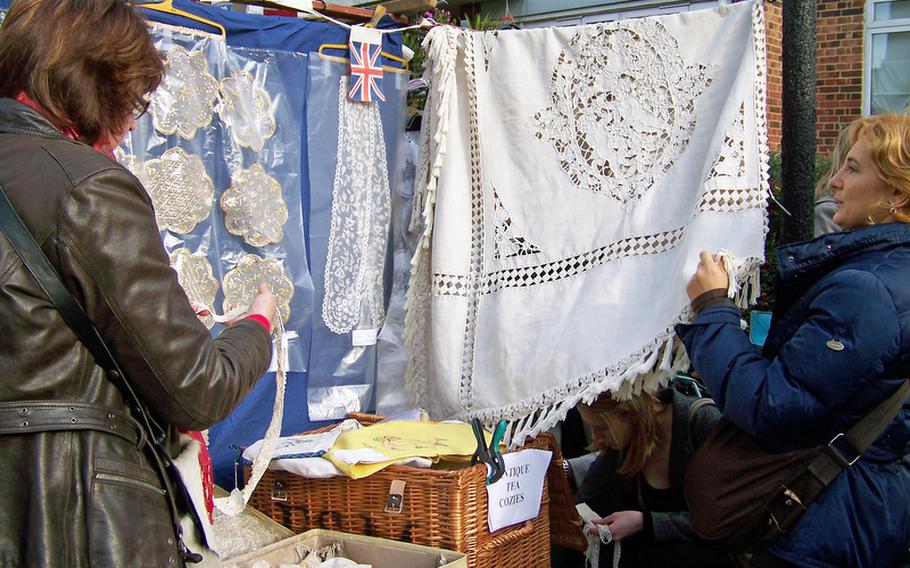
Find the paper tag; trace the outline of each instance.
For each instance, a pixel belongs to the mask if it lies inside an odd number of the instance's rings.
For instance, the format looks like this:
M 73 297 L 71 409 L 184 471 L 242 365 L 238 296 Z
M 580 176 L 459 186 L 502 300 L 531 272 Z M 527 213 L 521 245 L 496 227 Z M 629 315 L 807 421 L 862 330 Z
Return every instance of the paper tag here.
M 312 0 L 270 0 L 272 4 L 273 4 L 300 11 L 313 12 L 314 8 Z
M 286 331 L 282 336 L 283 359 L 284 369 L 289 370 L 288 344 L 290 339 L 297 339 L 297 333 Z M 277 362 L 278 364 L 277 355 L 278 351 L 275 347 L 275 340 L 273 340 L 272 358 L 267 372 L 277 372 Z
M 521 451 L 504 454 L 505 472 L 502 478 L 495 483 L 487 485 L 488 507 L 488 525 L 491 533 L 502 528 L 535 518 L 539 513 L 545 476 L 553 452 L 541 450 L 529 449 Z
M 349 41 L 354 42 L 359 42 L 374 45 L 382 45 L 382 35 L 381 31 L 375 28 L 368 28 L 361 25 L 351 26 L 351 29 Z
M 377 342 L 378 329 L 374 328 L 375 329 L 360 329 L 352 331 L 352 342 L 353 346 L 366 346 L 375 345 Z

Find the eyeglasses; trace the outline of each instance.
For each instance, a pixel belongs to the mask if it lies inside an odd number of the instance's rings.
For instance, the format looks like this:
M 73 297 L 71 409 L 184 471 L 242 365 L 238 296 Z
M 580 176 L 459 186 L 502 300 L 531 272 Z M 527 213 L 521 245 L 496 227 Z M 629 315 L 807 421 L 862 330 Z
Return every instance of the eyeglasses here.
M 139 120 L 146 113 L 148 109 L 151 101 L 144 98 L 142 98 L 135 103 L 131 112 L 131 115 L 134 120 Z

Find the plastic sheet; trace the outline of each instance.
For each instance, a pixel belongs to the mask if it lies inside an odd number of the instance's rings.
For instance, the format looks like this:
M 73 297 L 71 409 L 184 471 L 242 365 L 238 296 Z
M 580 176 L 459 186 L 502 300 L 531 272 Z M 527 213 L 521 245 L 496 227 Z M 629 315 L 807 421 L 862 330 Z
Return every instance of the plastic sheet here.
M 117 153 L 119 159 L 139 177 L 152 195 L 165 247 L 171 255 L 180 249 L 207 259 L 215 280 L 221 284 L 212 307 L 222 313 L 252 300 L 253 286 L 241 286 L 244 297 L 233 297 L 225 285 L 225 276 L 241 266 L 229 279 L 256 277 L 239 262 L 249 255 L 278 261 L 293 289 L 278 296 L 287 307 L 283 316 L 288 332 L 288 371 L 306 371 L 307 346 L 300 341 L 301 335 L 307 335 L 307 313 L 312 301 L 313 287 L 306 260 L 301 200 L 299 138 L 302 117 L 285 92 L 296 71 L 306 64 L 305 55 L 227 47 L 221 39 L 162 25 L 151 26 L 157 49 L 168 55 L 168 75 L 151 98 L 150 112 L 142 118 Z M 235 228 L 242 217 L 248 227 L 245 233 Z M 231 198 L 238 194 L 248 197 L 246 202 Z M 270 238 L 250 237 L 265 232 Z
M 301 147 L 305 82 L 300 81 L 307 71 L 307 55 L 297 53 L 229 47 L 219 37 L 160 24 L 150 26 L 158 48 L 164 52 L 174 51 L 182 61 L 183 76 L 169 78 L 154 96 L 154 112 L 141 119 L 118 153 L 124 164 L 138 174 L 146 186 L 168 184 L 149 180 L 148 164 L 153 164 L 152 173 L 186 182 L 193 175 L 208 178 L 212 187 L 211 206 L 191 228 L 164 230 L 161 237 L 170 254 L 183 249 L 209 265 L 216 289 L 210 300 L 218 312 L 250 301 L 246 298 L 226 298 L 223 282 L 244 257 L 267 258 L 280 262 L 284 274 L 272 286 L 287 284 L 291 292 L 279 298 L 286 326 L 287 410 L 283 424 L 293 431 L 309 429 L 309 422 L 294 415 L 294 401 L 304 398 L 308 362 L 313 288 L 307 263 L 304 226 L 305 218 L 301 196 L 306 194 L 305 164 Z M 274 372 L 269 372 L 229 417 L 208 431 L 216 483 L 229 488 L 234 487 L 233 466 L 237 454 L 236 447 L 250 444 L 263 436 L 271 418 L 276 389 Z M 249 236 L 257 231 L 227 230 L 222 199 L 233 185 L 244 186 L 243 176 L 275 180 L 287 217 L 279 226 L 279 241 L 263 243 Z M 268 207 L 261 204 L 245 209 L 243 204 L 225 202 L 232 213 L 249 221 L 267 219 L 274 213 L 274 195 Z M 167 152 L 180 152 L 198 161 L 194 167 L 175 168 L 173 163 L 156 171 Z M 179 113 L 202 115 L 194 129 L 183 116 L 169 117 Z M 215 98 L 207 96 L 211 79 L 219 84 Z M 184 109 L 171 105 L 182 98 L 192 100 Z M 194 59 L 204 58 L 204 65 L 189 65 L 190 53 Z M 250 283 L 241 283 L 236 287 L 251 295 Z M 236 89 L 236 77 L 244 78 L 246 89 Z M 274 235 L 275 225 L 259 231 Z M 180 218 L 182 207 L 171 208 Z M 211 111 L 211 121 L 203 119 Z
M 419 132 L 407 132 L 399 158 L 400 168 L 400 179 L 392 194 L 391 237 L 390 246 L 392 267 L 391 292 L 386 317 L 378 338 L 378 359 L 376 383 L 375 408 L 377 414 L 386 415 L 412 407 L 413 403 L 406 387 L 405 375 L 407 366 L 407 354 L 404 342 L 404 325 L 406 296 L 410 275 L 410 261 L 416 249 L 420 232 L 409 232 L 417 162 L 419 153 Z
M 389 263 L 371 256 L 378 243 L 384 259 L 384 247 L 389 231 L 389 219 L 376 217 L 383 206 L 388 208 L 390 188 L 398 185 L 398 154 L 402 139 L 402 120 L 406 75 L 385 72 L 382 82 L 386 102 L 347 104 L 378 105 L 378 116 L 362 111 L 363 127 L 354 131 L 344 128 L 345 113 L 352 111 L 338 98 L 345 82 L 346 66 L 318 58 L 314 53 L 310 59 L 307 108 L 310 191 L 309 244 L 315 296 L 308 390 L 308 411 L 311 420 L 341 419 L 346 412 L 368 410 L 373 402 L 377 358 L 376 337 L 383 318 L 388 295 L 388 278 L 376 279 L 376 271 L 387 272 Z M 338 297 L 333 296 L 332 286 L 337 286 L 337 281 L 350 280 L 363 287 L 363 293 L 344 296 L 344 313 L 360 314 L 350 330 L 340 325 L 342 319 L 326 313 L 327 309 L 337 310 Z M 359 171 L 358 166 L 372 171 L 360 176 L 373 180 L 378 175 L 389 176 L 384 187 L 378 186 L 369 191 L 351 195 L 347 186 L 336 184 L 336 175 L 350 175 L 347 168 Z M 381 122 L 385 164 L 377 164 L 351 148 L 363 148 L 373 157 L 380 155 L 372 146 L 363 142 L 378 118 Z M 353 215 L 361 220 L 356 224 L 339 228 L 339 222 L 351 219 L 351 214 L 341 215 L 337 201 L 339 197 L 346 200 L 347 211 L 359 211 Z M 339 243 L 347 243 L 358 249 L 353 254 L 338 260 Z M 383 223 L 384 227 L 377 231 L 376 223 Z M 378 233 L 381 243 L 372 240 Z M 382 313 L 376 318 L 377 304 Z

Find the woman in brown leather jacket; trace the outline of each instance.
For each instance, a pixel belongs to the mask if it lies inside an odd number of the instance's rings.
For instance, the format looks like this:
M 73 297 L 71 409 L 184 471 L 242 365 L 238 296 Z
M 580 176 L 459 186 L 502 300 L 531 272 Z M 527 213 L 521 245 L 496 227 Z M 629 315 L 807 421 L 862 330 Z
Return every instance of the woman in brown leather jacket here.
M 203 430 L 227 415 L 248 393 L 269 364 L 271 344 L 267 326 L 275 311 L 274 297 L 263 287 L 250 306 L 249 315 L 213 339 L 196 317 L 162 246 L 150 199 L 137 179 L 108 156 L 147 105 L 147 96 L 160 82 L 164 67 L 141 18 L 122 0 L 15 0 L 0 30 L 0 185 L 78 303 L 83 307 L 154 418 L 170 428 Z M 184 564 L 163 486 L 122 394 L 67 325 L 25 268 L 5 237 L 0 237 L 0 487 L 0 566 L 172 566 Z

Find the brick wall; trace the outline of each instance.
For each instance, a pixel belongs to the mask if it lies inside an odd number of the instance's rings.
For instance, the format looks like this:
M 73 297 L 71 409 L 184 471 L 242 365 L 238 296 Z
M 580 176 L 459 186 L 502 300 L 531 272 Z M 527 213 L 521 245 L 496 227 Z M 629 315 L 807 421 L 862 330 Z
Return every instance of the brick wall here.
M 781 141 L 782 105 L 782 65 L 781 52 L 782 30 L 782 8 L 780 2 L 769 3 L 765 2 L 766 14 L 767 84 L 767 123 L 769 139 L 769 145 L 772 151 L 779 149 Z
M 832 149 L 841 126 L 860 116 L 862 111 L 864 0 L 824 0 L 817 3 L 817 19 L 816 23 L 817 43 L 816 61 L 817 69 L 817 151 L 821 154 L 828 154 Z M 782 12 L 781 1 L 766 4 L 766 19 L 768 58 L 768 118 L 769 140 L 772 151 L 780 147 L 781 130 Z
M 819 153 L 828 153 L 832 149 L 841 126 L 860 116 L 862 112 L 864 0 L 828 0 L 818 3 L 817 20 L 817 124 Z

